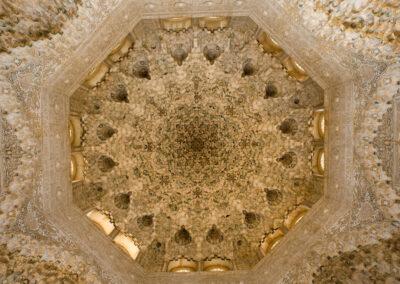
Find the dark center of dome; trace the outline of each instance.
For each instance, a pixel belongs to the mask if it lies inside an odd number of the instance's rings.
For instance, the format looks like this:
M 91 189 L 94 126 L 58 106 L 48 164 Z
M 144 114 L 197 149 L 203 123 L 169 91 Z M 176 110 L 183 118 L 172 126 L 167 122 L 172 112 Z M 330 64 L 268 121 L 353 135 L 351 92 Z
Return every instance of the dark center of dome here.
M 157 131 L 161 134 L 156 153 L 158 162 L 157 166 L 160 172 L 167 169 L 171 176 L 171 179 L 182 185 L 209 185 L 213 184 L 219 180 L 226 178 L 228 174 L 235 175 L 239 171 L 241 175 L 245 175 L 253 170 L 254 166 L 248 163 L 248 158 L 254 157 L 255 150 L 251 144 L 243 143 L 243 139 L 239 139 L 246 131 L 241 131 L 242 126 L 235 121 L 227 117 L 220 114 L 218 109 L 209 110 L 209 106 L 186 106 L 175 110 L 165 121 Z
M 203 150 L 204 148 L 204 142 L 201 138 L 195 137 L 190 143 L 190 149 L 195 152 L 199 152 Z

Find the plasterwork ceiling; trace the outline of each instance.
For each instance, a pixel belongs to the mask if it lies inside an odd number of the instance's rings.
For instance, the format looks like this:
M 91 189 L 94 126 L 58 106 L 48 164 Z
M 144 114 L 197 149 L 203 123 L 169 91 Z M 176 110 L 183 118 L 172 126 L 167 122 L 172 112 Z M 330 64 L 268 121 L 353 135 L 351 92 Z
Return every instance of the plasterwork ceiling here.
M 77 15 L 78 7 L 82 4 L 82 0 L 72 1 L 63 0 L 59 1 L 43 1 L 5 0 L 0 3 L 0 23 L 1 27 L 0 40 L 0 52 L 9 52 L 13 48 L 30 45 L 37 40 L 46 39 L 55 34 L 61 33 L 64 23 Z
M 82 121 L 84 129 L 83 155 L 87 161 L 84 184 L 74 187 L 75 200 L 82 209 L 95 208 L 108 212 L 120 229 L 132 235 L 143 249 L 157 241 L 166 246 L 165 255 L 157 256 L 167 260 L 182 255 L 200 260 L 213 255 L 231 258 L 239 257 L 235 240 L 246 239 L 250 256 L 244 268 L 249 267 L 259 259 L 259 244 L 265 234 L 281 226 L 286 215 L 300 205 L 311 206 L 321 195 L 322 187 L 314 186 L 310 158 L 314 146 L 309 124 L 314 109 L 323 103 L 323 91 L 310 80 L 302 84 L 289 77 L 277 59 L 263 52 L 256 39 L 257 27 L 248 20 L 238 18 L 226 29 L 213 32 L 196 28 L 176 33 L 160 29 L 152 30 L 151 36 L 138 39 L 127 57 L 113 65 L 104 82 L 87 93 Z M 93 186 L 101 187 L 101 194 L 93 190 Z M 151 29 L 144 24 L 139 29 Z M 210 62 L 212 51 L 216 54 Z
M 398 61 L 398 41 L 380 42 L 379 38 L 398 36 L 398 19 L 392 13 L 399 9 L 386 9 L 382 1 L 336 1 L 344 4 L 335 6 L 335 2 L 311 1 L 215 1 L 227 7 L 205 6 L 209 1 L 191 1 L 185 9 L 174 5 L 185 1 L 163 1 L 152 8 L 141 1 L 124 1 L 120 0 L 98 1 L 84 0 L 76 15 L 62 23 L 62 33 L 49 37 L 34 38 L 22 47 L 12 48 L 0 54 L 0 79 L 1 83 L 0 106 L 2 118 L 2 127 L 1 161 L 8 160 L 1 167 L 2 187 L 0 193 L 0 242 L 8 247 L 1 250 L 0 275 L 11 283 L 28 280 L 59 279 L 80 274 L 83 282 L 92 283 L 216 283 L 307 283 L 313 280 L 331 282 L 337 280 L 350 281 L 354 270 L 358 277 L 366 271 L 372 278 L 360 278 L 367 281 L 387 279 L 398 281 L 385 271 L 398 254 L 395 236 L 390 236 L 399 226 L 398 178 L 390 180 L 391 173 L 398 177 L 398 166 L 393 158 L 393 169 L 386 167 L 386 161 L 390 161 L 391 153 L 398 154 L 396 140 L 387 135 L 387 122 L 393 121 L 394 129 L 398 128 L 394 96 L 399 93 L 399 69 L 385 66 Z M 320 207 L 305 226 L 287 236 L 289 241 L 277 247 L 273 256 L 265 258 L 255 270 L 245 274 L 233 273 L 182 275 L 156 275 L 145 282 L 135 270 L 135 263 L 125 261 L 123 255 L 117 258 L 114 250 L 94 234 L 86 235 L 88 227 L 83 217 L 72 214 L 69 205 L 62 207 L 60 200 L 69 200 L 68 173 L 70 163 L 59 163 L 69 155 L 61 145 L 66 144 L 66 97 L 71 85 L 82 79 L 81 73 L 94 66 L 122 35 L 128 22 L 130 29 L 136 23 L 134 17 L 172 17 L 184 14 L 191 15 L 200 9 L 203 14 L 234 13 L 251 14 L 265 30 L 272 22 L 279 22 L 279 27 L 273 28 L 280 37 L 280 43 L 293 44 L 289 55 L 314 60 L 312 66 L 322 75 L 328 70 L 334 79 L 342 76 L 335 69 L 345 66 L 346 71 L 352 73 L 351 81 L 340 81 L 342 85 L 330 83 L 340 91 L 328 93 L 328 104 L 332 111 L 329 119 L 337 124 L 330 127 L 330 160 L 336 167 L 330 167 L 330 174 L 340 168 L 348 171 L 342 182 L 335 177 L 328 187 L 331 193 L 344 192 L 354 200 L 349 204 L 344 197 L 335 205 L 346 204 L 340 210 L 355 213 L 340 215 L 341 219 L 336 218 L 335 212 Z M 372 38 L 351 24 L 360 20 L 352 15 L 362 13 L 372 11 L 376 23 L 371 26 Z M 357 102 L 356 114 L 348 111 L 345 99 L 354 97 Z M 331 5 L 340 19 L 329 23 L 325 13 L 330 13 Z M 55 209 L 48 209 L 46 202 L 54 196 L 59 199 Z M 293 243 L 302 248 L 295 255 L 286 253 Z M 331 216 L 329 225 L 321 223 L 322 216 Z M 302 47 L 302 37 L 315 44 Z M 317 2 L 324 6 L 320 14 L 314 7 Z M 382 251 L 392 256 L 382 261 Z M 307 238 L 303 238 L 302 229 L 307 229 Z M 334 112 L 346 117 L 340 119 L 334 116 Z M 20 36 L 6 33 L 18 41 Z M 396 1 L 388 1 L 388 5 L 398 5 Z M 287 40 L 294 35 L 299 41 Z M 389 144 L 383 148 L 379 140 Z M 386 113 L 393 113 L 392 121 Z M 335 140 L 343 140 L 339 147 Z M 378 262 L 379 271 L 373 267 Z M 355 161 L 355 167 L 347 161 Z M 389 272 L 398 274 L 398 269 Z M 355 261 L 348 259 L 355 255 Z M 40 273 L 33 273 L 37 267 Z
M 373 153 L 377 155 L 377 156 L 382 162 L 382 166 L 388 176 L 391 176 L 393 172 L 393 166 L 394 148 L 392 143 L 395 139 L 394 134 L 394 128 L 393 121 L 394 117 L 393 108 L 388 108 L 386 114 L 385 112 L 380 120 L 381 124 L 376 132 L 377 134 L 373 141 L 374 148 L 377 150 Z M 393 101 L 389 101 L 390 104 L 393 104 Z

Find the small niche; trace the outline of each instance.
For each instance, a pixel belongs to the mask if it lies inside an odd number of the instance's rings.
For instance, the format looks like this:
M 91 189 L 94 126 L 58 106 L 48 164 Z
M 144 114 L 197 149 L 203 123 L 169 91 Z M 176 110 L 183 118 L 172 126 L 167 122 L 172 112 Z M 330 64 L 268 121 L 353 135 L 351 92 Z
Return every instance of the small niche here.
M 220 56 L 222 52 L 220 47 L 218 45 L 214 44 L 209 44 L 205 46 L 203 50 L 203 53 L 206 59 L 212 64 L 214 64 L 215 60 Z
M 244 221 L 247 227 L 251 229 L 256 227 L 259 225 L 260 221 L 260 216 L 257 214 L 253 212 L 248 212 L 244 210 L 243 212 L 244 216 Z
M 265 93 L 264 98 L 266 99 L 270 98 L 274 98 L 278 96 L 278 89 L 274 83 L 270 82 L 269 81 L 266 85 L 265 89 Z
M 218 229 L 216 225 L 211 226 L 213 227 L 207 232 L 206 241 L 212 244 L 217 244 L 223 241 L 224 238 L 222 233 L 220 229 Z
M 153 225 L 154 221 L 153 222 L 154 215 L 152 214 L 149 214 L 141 216 L 137 219 L 137 223 L 139 227 L 139 228 L 143 229 L 147 227 L 151 227 Z
M 267 200 L 270 205 L 278 205 L 282 200 L 282 193 L 277 189 L 267 189 L 269 188 L 265 189 L 265 192 Z
M 174 237 L 175 242 L 180 245 L 187 245 L 191 243 L 192 242 L 192 238 L 189 232 L 189 231 L 186 230 L 184 226 L 182 226 L 180 230 L 176 232 L 175 236 Z
M 178 44 L 177 47 L 172 50 L 171 55 L 177 63 L 180 67 L 181 66 L 183 62 L 188 56 L 188 51 L 184 48 L 182 44 Z
M 121 194 L 117 194 L 114 198 L 114 204 L 117 208 L 125 210 L 129 208 L 130 202 L 131 193 L 119 193 Z
M 285 119 L 280 125 L 279 127 L 278 127 L 280 131 L 284 134 L 288 134 L 292 135 L 296 133 L 297 129 L 298 129 L 296 120 L 291 118 L 287 119 Z
M 103 123 L 101 124 L 99 124 L 97 128 L 97 135 L 100 140 L 104 141 L 110 138 L 116 133 L 117 133 L 117 130 L 116 130 L 107 124 Z
M 123 85 L 118 85 L 116 89 L 111 93 L 111 99 L 116 102 L 127 103 L 129 103 L 128 94 L 126 87 Z
M 151 80 L 149 63 L 148 59 L 143 57 L 136 61 L 135 65 L 134 63 L 133 71 L 134 75 L 139 78 Z
M 102 155 L 98 160 L 98 166 L 100 170 L 100 171 L 105 172 L 110 172 L 114 167 L 118 165 L 118 163 L 116 162 L 111 158 L 107 156 Z
M 252 60 L 249 59 L 245 61 L 242 68 L 242 77 L 250 76 L 254 75 L 256 71 L 256 67 Z
M 297 157 L 295 153 L 293 152 L 290 152 L 286 153 L 276 160 L 279 162 L 286 168 L 294 168 L 297 163 Z

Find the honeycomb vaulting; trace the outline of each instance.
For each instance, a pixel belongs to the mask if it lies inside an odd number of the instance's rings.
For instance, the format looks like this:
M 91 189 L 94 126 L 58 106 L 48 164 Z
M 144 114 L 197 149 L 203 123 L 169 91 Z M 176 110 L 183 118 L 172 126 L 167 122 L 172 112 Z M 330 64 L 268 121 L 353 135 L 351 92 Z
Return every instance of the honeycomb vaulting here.
M 314 82 L 301 83 L 289 77 L 278 59 L 264 53 L 256 39 L 257 27 L 251 21 L 239 18 L 232 21 L 231 28 L 213 32 L 196 28 L 176 33 L 160 29 L 152 30 L 152 34 L 138 39 L 127 57 L 112 66 L 110 72 L 99 86 L 86 94 L 82 121 L 85 132 L 83 139 L 83 152 L 87 165 L 84 183 L 75 188 L 76 199 L 82 208 L 95 208 L 108 212 L 121 230 L 132 235 L 144 250 L 156 241 L 166 246 L 157 257 L 167 261 L 179 255 L 200 260 L 215 255 L 233 259 L 242 257 L 235 244 L 240 239 L 246 240 L 248 255 L 243 268 L 248 268 L 259 260 L 259 244 L 265 234 L 281 226 L 286 215 L 300 205 L 311 206 L 321 196 L 322 188 L 315 187 L 309 158 L 313 149 L 313 139 L 308 124 L 314 108 L 323 103 L 323 92 Z M 211 63 L 208 57 L 211 49 L 219 55 Z M 179 52 L 185 54 L 183 62 L 177 62 L 174 56 Z M 102 188 L 102 194 L 92 190 L 94 185 Z M 137 73 L 138 65 L 145 66 L 145 72 Z M 140 29 L 150 29 L 144 23 Z M 302 102 L 293 102 L 300 97 Z
M 81 0 L 5 0 L 0 2 L 0 283 L 244 283 L 400 283 L 399 246 L 400 208 L 400 129 L 399 0 L 393 0 L 190 0 Z

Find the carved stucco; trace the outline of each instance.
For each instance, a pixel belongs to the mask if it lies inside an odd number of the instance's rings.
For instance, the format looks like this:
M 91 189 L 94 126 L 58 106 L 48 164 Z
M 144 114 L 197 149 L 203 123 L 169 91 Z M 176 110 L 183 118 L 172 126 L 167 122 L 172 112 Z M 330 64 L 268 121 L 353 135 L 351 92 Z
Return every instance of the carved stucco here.
M 312 206 L 321 196 L 323 187 L 315 187 L 310 158 L 314 148 L 313 138 L 308 125 L 314 108 L 323 104 L 323 91 L 311 80 L 301 83 L 288 76 L 278 59 L 264 53 L 256 40 L 257 26 L 245 17 L 231 18 L 230 28 L 212 33 L 197 28 L 177 34 L 156 29 L 152 30 L 153 45 L 146 36 L 138 37 L 130 53 L 118 63 L 112 65 L 110 72 L 98 86 L 87 92 L 80 91 L 71 97 L 72 107 L 79 101 L 84 101 L 80 114 L 85 132 L 83 136 L 83 154 L 87 162 L 83 184 L 73 188 L 75 200 L 83 210 L 95 207 L 110 214 L 119 229 L 132 235 L 138 242 L 145 256 L 147 247 L 155 240 L 166 245 L 164 255 L 158 256 L 165 261 L 181 256 L 201 260 L 213 255 L 227 257 L 234 262 L 239 261 L 245 266 L 246 261 L 235 255 L 237 249 L 234 245 L 239 234 L 249 242 L 248 253 L 254 254 L 247 267 L 259 259 L 259 245 L 265 234 L 280 227 L 288 214 L 301 205 Z M 182 46 L 182 38 L 191 49 L 180 67 L 173 57 L 173 51 Z M 221 54 L 211 65 L 203 51 L 212 44 L 218 44 Z M 133 72 L 138 60 L 148 60 L 150 69 L 146 79 Z M 294 133 L 282 133 L 280 125 L 290 118 L 295 128 Z M 247 62 L 254 64 L 254 74 L 243 77 L 243 65 Z M 266 97 L 266 87 L 268 83 L 278 90 L 274 97 Z M 271 203 L 266 193 L 269 189 L 277 191 L 280 197 Z M 152 28 L 150 24 L 142 23 L 133 31 L 137 34 Z M 207 237 L 214 225 L 219 237 L 210 241 Z M 186 239 L 173 237 L 181 231 L 184 225 Z M 291 100 L 296 95 L 301 101 L 295 108 Z M 151 223 L 142 226 L 142 218 L 151 218 Z M 122 102 L 116 99 L 116 92 L 124 95 Z M 101 187 L 101 192 L 93 190 L 93 186 Z M 158 270 L 150 265 L 147 269 Z
M 64 23 L 76 15 L 81 1 L 54 1 L 54 3 L 46 3 L 38 1 L 27 1 L 23 0 L 15 1 L 4 0 L 0 5 L 0 22 L 1 26 L 0 47 L 0 52 L 9 52 L 13 48 L 30 45 L 35 41 L 48 38 L 54 34 L 61 33 Z
M 265 258 L 249 275 L 235 272 L 218 275 L 199 272 L 198 276 L 154 274 L 148 281 L 133 275 L 132 271 L 140 272 L 125 255 L 109 246 L 106 238 L 91 236 L 95 229 L 76 212 L 69 212 L 67 207 L 49 207 L 47 201 L 56 199 L 69 201 L 70 197 L 62 195 L 68 190 L 68 164 L 61 162 L 68 156 L 66 130 L 66 122 L 68 101 L 63 95 L 76 89 L 77 84 L 72 75 L 86 74 L 91 67 L 102 60 L 113 47 L 107 40 L 119 41 L 131 27 L 139 20 L 133 16 L 143 10 L 136 8 L 133 1 L 117 1 L 97 3 L 87 1 L 79 10 L 77 18 L 72 20 L 65 26 L 63 35 L 55 35 L 53 39 L 36 42 L 30 47 L 13 50 L 11 54 L 1 54 L 1 108 L 8 123 L 17 130 L 15 134 L 24 153 L 17 171 L 19 175 L 10 183 L 9 192 L 1 202 L 1 213 L 2 242 L 23 243 L 32 248 L 23 252 L 29 255 L 43 255 L 41 250 L 31 246 L 34 237 L 40 236 L 53 239 L 56 244 L 47 250 L 47 254 L 56 257 L 63 250 L 67 257 L 59 265 L 77 267 L 77 263 L 87 267 L 93 267 L 104 282 L 128 282 L 135 278 L 137 282 L 159 283 L 173 280 L 177 283 L 206 281 L 256 283 L 263 282 L 268 278 L 271 283 L 288 282 L 308 282 L 324 257 L 335 254 L 340 250 L 352 250 L 356 245 L 373 243 L 377 238 L 389 238 L 398 221 L 398 210 L 397 195 L 374 155 L 374 149 L 371 143 L 374 136 L 373 131 L 378 129 L 378 119 L 386 110 L 387 103 L 398 91 L 398 85 L 393 83 L 399 72 L 396 66 L 389 67 L 383 76 L 385 60 L 382 65 L 356 57 L 347 56 L 344 49 L 339 52 L 329 43 L 313 37 L 301 24 L 302 18 L 297 11 L 284 6 L 285 2 L 268 3 L 261 1 L 252 2 L 253 7 L 246 6 L 246 2 L 239 8 L 235 5 L 197 8 L 198 14 L 233 13 L 248 14 L 264 29 L 275 35 L 285 51 L 296 58 L 313 78 L 325 89 L 327 100 L 325 107 L 331 109 L 328 118 L 328 168 L 329 176 L 326 182 L 326 199 L 315 206 L 313 210 L 304 220 L 271 255 Z M 170 16 L 195 12 L 182 9 L 178 11 L 171 7 L 162 14 Z M 71 236 L 71 226 L 80 227 L 81 235 Z M 22 207 L 30 213 L 31 219 L 21 219 Z M 9 234 L 14 230 L 24 230 L 23 237 L 19 234 Z M 79 44 L 91 35 L 95 35 L 89 43 Z M 43 240 L 35 241 L 43 248 L 48 241 Z M 324 206 L 327 199 L 336 205 L 332 207 Z M 376 105 L 372 98 L 386 98 Z M 61 219 L 68 221 L 61 227 L 56 225 Z M 96 247 L 108 248 L 103 253 L 96 251 Z M 118 24 L 111 29 L 115 22 L 110 15 L 115 17 Z M 58 177 L 57 181 L 51 182 L 50 177 Z M 81 258 L 83 262 L 76 262 L 73 258 Z M 117 264 L 112 257 L 120 259 Z M 297 250 L 300 243 L 303 250 Z

